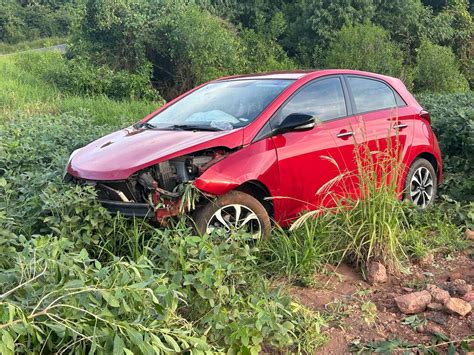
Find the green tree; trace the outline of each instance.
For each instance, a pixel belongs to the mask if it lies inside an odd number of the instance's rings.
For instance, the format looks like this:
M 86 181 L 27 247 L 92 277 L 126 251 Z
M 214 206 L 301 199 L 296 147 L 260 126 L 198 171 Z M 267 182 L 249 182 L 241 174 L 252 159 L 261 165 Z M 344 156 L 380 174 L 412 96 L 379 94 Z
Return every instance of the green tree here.
M 299 0 L 286 6 L 285 10 L 287 29 L 282 37 L 281 43 L 288 52 L 291 58 L 294 55 L 303 66 L 312 67 L 317 67 L 321 65 L 324 51 L 327 46 L 334 38 L 337 32 L 344 26 L 367 22 L 373 17 L 374 11 L 373 0 Z
M 147 56 L 154 66 L 155 70 L 155 78 L 159 81 L 161 86 L 166 87 L 167 96 L 172 97 L 201 83 L 221 76 L 239 73 L 245 70 L 246 62 L 244 53 L 245 49 L 240 40 L 236 31 L 226 21 L 214 16 L 194 5 L 178 4 L 172 4 L 165 7 L 161 7 L 152 12 L 157 14 L 153 21 L 148 24 L 149 33 L 148 37 Z
M 420 44 L 420 39 L 428 29 L 426 20 L 432 17 L 431 10 L 423 6 L 420 0 L 373 0 L 376 8 L 373 22 L 388 31 L 392 41 L 396 42 L 406 53 L 406 58 L 409 60 L 415 56 L 415 50 Z
M 450 48 L 437 45 L 432 43 L 425 39 L 418 50 L 417 57 L 417 63 L 415 69 L 414 78 L 415 86 L 418 91 L 447 92 L 460 92 L 467 91 L 469 87 L 467 80 L 461 73 L 459 69 L 459 63 Z
M 328 49 L 326 60 L 326 66 L 333 68 L 344 68 L 370 71 L 398 77 L 405 79 L 404 74 L 402 53 L 396 44 L 392 43 L 389 38 L 388 32 L 380 27 L 370 24 L 361 24 L 353 26 L 349 25 L 342 28 L 335 36 Z

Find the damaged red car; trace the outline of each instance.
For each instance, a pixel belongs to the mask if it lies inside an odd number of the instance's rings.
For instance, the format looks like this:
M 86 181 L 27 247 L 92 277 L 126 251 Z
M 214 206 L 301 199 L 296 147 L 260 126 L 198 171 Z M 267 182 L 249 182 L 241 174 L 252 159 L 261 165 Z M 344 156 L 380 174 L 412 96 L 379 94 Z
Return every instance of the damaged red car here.
M 67 179 L 76 183 L 95 186 L 99 200 L 111 212 L 129 216 L 147 217 L 162 222 L 181 213 L 186 192 L 198 192 L 191 214 L 199 233 L 209 233 L 218 228 L 226 230 L 241 229 L 257 237 L 269 235 L 272 220 L 283 226 L 287 225 L 304 210 L 311 210 L 327 203 L 318 191 L 343 171 L 357 170 L 354 146 L 357 142 L 377 147 L 388 139 L 397 138 L 404 167 L 399 186 L 400 196 L 409 199 L 422 208 L 432 204 L 442 176 L 441 156 L 436 138 L 431 129 L 429 113 L 421 107 L 399 79 L 371 73 L 348 70 L 320 70 L 308 72 L 288 72 L 228 77 L 206 83 L 176 98 L 134 125 L 103 137 L 73 152 L 67 166 Z

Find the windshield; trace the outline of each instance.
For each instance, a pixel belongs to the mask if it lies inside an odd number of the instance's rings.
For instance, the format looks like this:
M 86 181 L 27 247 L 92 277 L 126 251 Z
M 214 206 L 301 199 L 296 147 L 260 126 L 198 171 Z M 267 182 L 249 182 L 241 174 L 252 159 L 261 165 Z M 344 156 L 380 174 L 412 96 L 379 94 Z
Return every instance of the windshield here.
M 251 79 L 242 80 L 233 80 L 210 83 L 193 92 L 158 114 L 146 123 L 147 128 L 165 129 L 228 130 L 245 126 L 254 120 L 285 88 L 295 80 Z

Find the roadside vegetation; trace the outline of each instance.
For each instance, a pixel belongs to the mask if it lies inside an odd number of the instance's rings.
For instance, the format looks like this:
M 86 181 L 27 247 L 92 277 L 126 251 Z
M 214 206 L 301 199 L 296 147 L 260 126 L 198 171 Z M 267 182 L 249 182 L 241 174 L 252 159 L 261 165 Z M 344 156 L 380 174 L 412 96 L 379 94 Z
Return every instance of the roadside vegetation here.
M 96 352 L 100 354 L 163 353 L 178 352 L 203 353 L 314 352 L 330 340 L 329 328 L 344 328 L 349 319 L 360 317 L 366 329 L 376 323 L 379 311 L 366 289 L 357 291 L 347 300 L 329 302 L 320 310 L 294 296 L 294 287 L 319 292 L 340 275 L 332 268 L 348 264 L 366 279 L 371 262 L 382 262 L 392 274 L 410 279 L 402 285 L 420 290 L 434 278 L 419 279 L 413 266 L 431 255 L 448 261 L 460 256 L 472 264 L 472 243 L 463 234 L 474 227 L 474 141 L 474 95 L 472 89 L 472 6 L 463 1 L 442 2 L 409 0 L 398 3 L 361 1 L 269 2 L 226 1 L 164 2 L 81 0 L 40 2 L 24 0 L 0 3 L 0 53 L 4 54 L 68 40 L 68 54 L 27 52 L 0 56 L 0 295 L 0 353 Z M 167 100 L 203 81 L 228 74 L 298 68 L 342 66 L 399 76 L 417 92 L 417 99 L 428 110 L 443 153 L 445 178 L 437 205 L 422 213 L 396 198 L 395 188 L 381 189 L 362 148 L 358 176 L 366 191 L 361 201 L 338 199 L 334 210 L 303 215 L 290 229 L 275 228 L 269 241 L 248 244 L 245 235 L 234 235 L 227 244 L 212 236 L 197 236 L 183 219 L 166 228 L 157 228 L 140 219 L 128 220 L 110 215 L 96 202 L 94 190 L 64 184 L 61 177 L 71 151 L 105 134 L 136 122 Z M 468 349 L 472 340 L 464 335 L 459 339 L 439 338 L 409 343 L 390 338 L 383 342 L 353 342 L 352 351 L 383 351 L 424 349 L 432 353 L 448 349 Z M 386 175 L 400 168 L 397 161 L 386 156 Z M 409 318 L 404 326 L 425 324 L 427 319 Z M 324 284 L 315 274 L 331 277 Z

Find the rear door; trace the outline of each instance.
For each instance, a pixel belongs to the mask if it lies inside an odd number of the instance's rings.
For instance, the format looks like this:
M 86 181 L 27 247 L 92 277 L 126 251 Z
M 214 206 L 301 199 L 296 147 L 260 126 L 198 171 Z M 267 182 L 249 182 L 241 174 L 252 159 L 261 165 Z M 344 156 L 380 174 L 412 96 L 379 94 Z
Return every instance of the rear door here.
M 271 127 L 275 128 L 288 116 L 295 113 L 308 114 L 316 117 L 316 126 L 309 131 L 289 132 L 272 137 L 277 153 L 280 177 L 280 193 L 286 213 L 286 218 L 293 218 L 302 210 L 313 210 L 322 205 L 331 206 L 335 203 L 328 194 L 328 190 L 334 193 L 340 192 L 338 178 L 346 168 L 337 140 L 337 134 L 351 131 L 351 119 L 346 101 L 347 94 L 344 88 L 342 76 L 329 76 L 314 80 L 300 89 L 288 99 L 270 120 Z M 344 138 L 348 145 L 352 145 L 348 149 L 352 151 L 353 147 L 351 140 Z
M 345 75 L 345 80 L 351 99 L 351 105 L 357 121 L 357 128 L 354 132 L 354 138 L 364 161 L 364 150 L 368 150 L 379 178 L 382 173 L 381 168 L 386 174 L 388 169 L 396 167 L 392 164 L 389 168 L 387 154 L 401 161 L 402 157 L 411 144 L 413 136 L 413 112 L 405 103 L 397 92 L 387 83 L 382 80 L 364 76 L 354 75 Z M 357 157 L 347 164 L 349 169 L 357 175 Z M 360 195 L 358 189 L 356 195 Z

